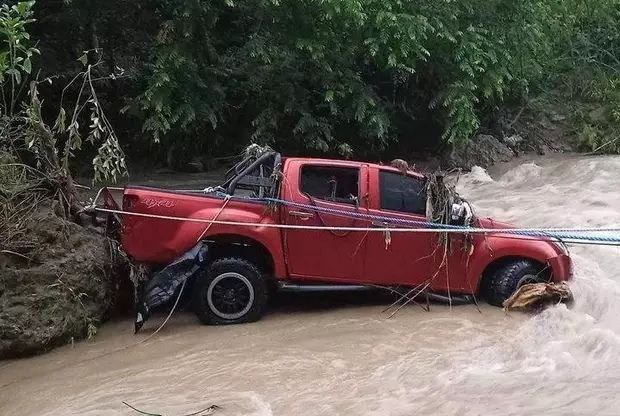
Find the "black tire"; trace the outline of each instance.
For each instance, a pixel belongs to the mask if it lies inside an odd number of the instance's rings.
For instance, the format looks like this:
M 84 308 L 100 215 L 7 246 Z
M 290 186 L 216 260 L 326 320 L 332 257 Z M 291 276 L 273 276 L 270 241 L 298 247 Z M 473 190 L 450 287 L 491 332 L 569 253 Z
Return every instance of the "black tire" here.
M 243 258 L 222 258 L 214 261 L 198 276 L 193 288 L 193 306 L 195 312 L 202 323 L 208 325 L 220 325 L 244 323 L 257 321 L 263 316 L 267 300 L 267 284 L 260 270 L 253 264 Z
M 503 262 L 493 269 L 484 277 L 483 294 L 488 303 L 494 306 L 502 307 L 504 302 L 521 286 L 528 283 L 537 283 L 547 281 L 546 277 L 539 266 L 531 261 L 524 259 L 516 259 Z

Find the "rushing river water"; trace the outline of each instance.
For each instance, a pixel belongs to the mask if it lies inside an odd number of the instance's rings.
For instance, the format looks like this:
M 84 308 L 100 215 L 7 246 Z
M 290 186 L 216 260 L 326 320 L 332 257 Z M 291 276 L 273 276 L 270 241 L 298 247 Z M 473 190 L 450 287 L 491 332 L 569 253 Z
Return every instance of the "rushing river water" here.
M 156 337 L 138 345 L 160 322 L 154 318 L 139 336 L 132 336 L 130 320 L 105 324 L 93 341 L 77 343 L 38 357 L 0 363 L 0 415 L 125 415 L 138 414 L 122 404 L 123 400 L 143 410 L 169 415 L 187 414 L 217 403 L 220 415 L 417 415 L 619 415 L 620 407 L 620 247 L 573 246 L 571 250 L 577 273 L 571 285 L 577 301 L 570 310 L 561 304 L 535 316 L 513 313 L 483 305 L 479 311 L 473 306 L 446 307 L 433 304 L 429 313 L 415 306 L 404 308 L 390 320 L 382 312 L 386 302 L 367 300 L 351 303 L 342 299 L 312 300 L 298 296 L 283 300 L 259 323 L 224 327 L 201 327 L 193 315 L 179 312 Z M 460 179 L 459 191 L 475 204 L 478 213 L 526 226 L 620 226 L 620 157 L 560 156 L 513 164 L 489 175 L 478 169 Z

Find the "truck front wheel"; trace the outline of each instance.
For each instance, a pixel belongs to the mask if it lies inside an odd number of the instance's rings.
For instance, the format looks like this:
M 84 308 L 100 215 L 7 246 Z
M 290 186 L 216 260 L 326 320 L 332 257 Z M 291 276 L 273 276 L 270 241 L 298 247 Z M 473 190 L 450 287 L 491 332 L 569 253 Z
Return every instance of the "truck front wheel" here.
M 224 258 L 213 261 L 199 276 L 194 285 L 193 302 L 194 309 L 202 324 L 215 325 L 236 324 L 257 321 L 263 316 L 267 300 L 267 285 L 260 270 L 253 264 L 242 258 Z
M 549 277 L 544 274 L 539 266 L 533 262 L 526 259 L 511 259 L 501 263 L 488 272 L 484 277 L 482 291 L 485 298 L 489 304 L 496 306 L 502 307 L 504 301 L 508 299 L 517 289 L 525 284 L 532 283 L 539 283 L 547 281 Z

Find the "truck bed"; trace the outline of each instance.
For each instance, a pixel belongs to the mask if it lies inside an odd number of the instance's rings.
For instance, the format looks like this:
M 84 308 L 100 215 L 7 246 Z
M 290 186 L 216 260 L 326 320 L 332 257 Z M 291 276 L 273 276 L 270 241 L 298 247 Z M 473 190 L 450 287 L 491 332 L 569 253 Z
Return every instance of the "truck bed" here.
M 123 197 L 123 209 L 129 212 L 190 219 L 190 221 L 147 217 L 131 215 L 122 215 L 122 225 L 121 242 L 124 250 L 134 261 L 159 264 L 167 264 L 196 244 L 201 237 L 230 234 L 237 232 L 239 227 L 191 221 L 191 219 L 210 220 L 230 221 L 252 223 L 277 223 L 279 213 L 264 202 L 241 198 L 226 199 L 217 195 L 197 192 L 179 191 L 140 186 L 126 186 Z M 280 241 L 279 230 L 274 228 L 250 227 L 268 238 L 276 238 Z

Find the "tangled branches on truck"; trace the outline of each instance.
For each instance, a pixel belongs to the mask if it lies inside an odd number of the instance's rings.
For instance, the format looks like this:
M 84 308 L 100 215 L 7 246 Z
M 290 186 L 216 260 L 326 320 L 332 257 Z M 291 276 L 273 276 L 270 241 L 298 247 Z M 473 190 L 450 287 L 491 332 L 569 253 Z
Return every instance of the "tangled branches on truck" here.
M 436 172 L 427 175 L 427 183 L 426 187 L 427 195 L 427 219 L 431 222 L 443 225 L 449 225 L 470 226 L 473 219 L 473 213 L 471 207 L 467 201 L 460 197 L 455 188 L 455 184 L 448 184 L 445 179 L 446 174 L 442 172 Z M 457 176 L 456 182 L 459 181 Z

